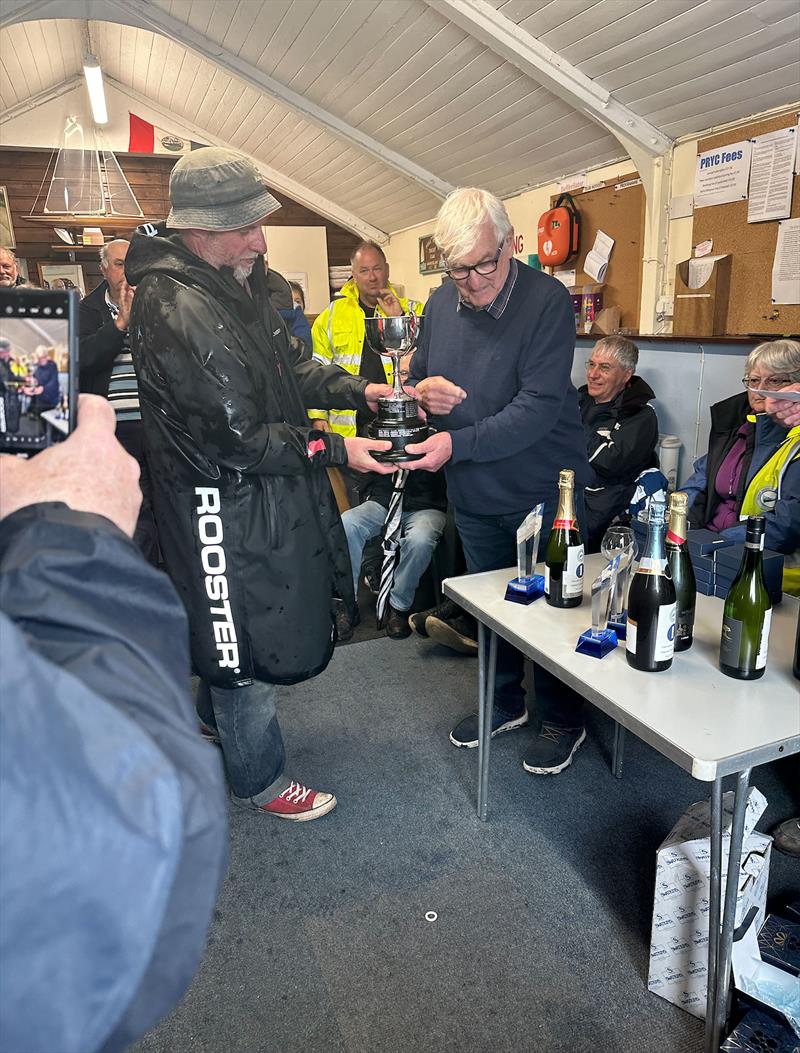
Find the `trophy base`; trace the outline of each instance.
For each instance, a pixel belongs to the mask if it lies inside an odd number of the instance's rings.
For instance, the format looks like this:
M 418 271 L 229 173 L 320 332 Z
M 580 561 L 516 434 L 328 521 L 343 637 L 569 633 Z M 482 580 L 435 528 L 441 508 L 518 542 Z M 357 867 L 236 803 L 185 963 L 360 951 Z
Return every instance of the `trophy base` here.
M 615 633 L 618 640 L 626 640 L 627 630 L 627 612 L 624 611 L 619 621 L 615 620 L 609 619 L 607 623 L 607 628 L 614 630 Z
M 399 463 L 420 460 L 425 455 L 421 454 L 406 453 L 406 445 L 424 442 L 433 433 L 433 429 L 416 415 L 405 419 L 388 419 L 381 417 L 381 412 L 384 408 L 383 400 L 379 400 L 379 415 L 367 425 L 367 434 L 370 439 L 392 442 L 391 450 L 372 453 L 373 458 L 382 463 Z
M 592 629 L 588 629 L 580 635 L 575 651 L 599 659 L 603 658 L 619 645 L 615 631 L 609 627 L 596 633 Z
M 505 595 L 506 600 L 524 605 L 528 605 L 544 595 L 544 576 L 537 574 L 520 577 L 516 577 L 508 583 Z

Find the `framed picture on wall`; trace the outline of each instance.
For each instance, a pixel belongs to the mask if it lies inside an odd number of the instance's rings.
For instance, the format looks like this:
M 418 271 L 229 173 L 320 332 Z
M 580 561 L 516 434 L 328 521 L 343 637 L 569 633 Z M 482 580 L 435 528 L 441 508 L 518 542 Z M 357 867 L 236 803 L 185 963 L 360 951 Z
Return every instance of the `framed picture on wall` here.
M 0 186 L 0 246 L 7 247 L 12 249 L 16 248 L 16 244 L 7 190 L 5 186 Z
M 419 273 L 426 274 L 444 271 L 445 267 L 443 258 L 435 242 L 433 235 L 430 235 L 419 238 Z
M 37 263 L 40 284 L 46 288 L 53 288 L 56 281 L 55 288 L 64 288 L 68 289 L 77 288 L 80 292 L 81 296 L 85 295 L 86 289 L 82 266 L 78 264 L 44 263 Z

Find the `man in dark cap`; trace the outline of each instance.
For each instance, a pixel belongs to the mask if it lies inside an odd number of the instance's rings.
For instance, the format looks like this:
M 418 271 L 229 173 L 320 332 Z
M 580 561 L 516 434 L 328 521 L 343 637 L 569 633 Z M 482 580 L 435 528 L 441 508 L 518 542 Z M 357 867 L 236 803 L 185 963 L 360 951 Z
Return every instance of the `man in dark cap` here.
M 286 819 L 305 822 L 325 814 L 337 804 L 333 794 L 315 791 L 283 774 L 284 750 L 275 708 L 276 684 L 297 682 L 317 674 L 329 663 L 335 641 L 333 596 L 355 609 L 345 538 L 325 469 L 346 464 L 360 471 L 392 472 L 370 454 L 391 444 L 312 430 L 305 407 L 377 408 L 377 397 L 389 394 L 389 386 L 350 376 L 338 368 L 303 359 L 299 342 L 290 337 L 270 301 L 263 256 L 266 247 L 261 224 L 278 206 L 252 162 L 228 149 L 203 148 L 180 159 L 170 178 L 171 209 L 166 226 L 135 235 L 126 259 L 127 282 L 137 287 L 130 328 L 160 542 L 166 565 L 188 610 L 194 667 L 202 679 L 196 706 L 208 734 L 218 736 L 234 801 Z

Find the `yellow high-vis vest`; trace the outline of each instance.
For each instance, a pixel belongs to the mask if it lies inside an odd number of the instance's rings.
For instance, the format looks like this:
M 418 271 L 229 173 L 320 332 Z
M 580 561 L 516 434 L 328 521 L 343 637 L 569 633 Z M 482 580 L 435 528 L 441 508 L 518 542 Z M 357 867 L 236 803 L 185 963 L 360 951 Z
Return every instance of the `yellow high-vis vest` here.
M 316 318 L 312 328 L 313 358 L 325 365 L 336 364 L 352 375 L 359 375 L 365 332 L 365 315 L 359 303 L 357 287 L 351 278 L 341 290 L 342 296 L 330 303 L 329 307 Z M 356 436 L 356 410 L 309 410 L 309 418 L 327 420 L 331 430 L 345 437 Z M 422 302 L 397 296 L 405 314 L 421 315 L 423 310 Z M 383 363 L 387 383 L 393 383 L 392 365 L 387 358 Z M 378 305 L 375 312 L 382 316 L 383 312 Z M 389 287 L 394 294 L 398 295 L 390 282 Z
M 740 519 L 772 512 L 781 496 L 781 488 L 785 474 L 790 464 L 800 459 L 800 424 L 789 430 L 785 439 L 759 471 L 755 474 L 747 488 L 740 512 Z M 796 552 L 784 556 L 784 569 L 782 583 L 783 592 L 800 597 L 800 553 Z

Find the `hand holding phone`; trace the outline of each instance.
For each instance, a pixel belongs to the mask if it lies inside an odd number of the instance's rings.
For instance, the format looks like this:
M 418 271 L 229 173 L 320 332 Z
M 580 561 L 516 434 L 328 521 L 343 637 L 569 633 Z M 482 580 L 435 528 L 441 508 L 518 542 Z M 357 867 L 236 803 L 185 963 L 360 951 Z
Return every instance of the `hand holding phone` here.
M 109 519 L 129 536 L 133 537 L 142 498 L 139 482 L 139 464 L 123 448 L 115 436 L 115 414 L 107 399 L 92 395 L 81 395 L 78 413 L 78 425 L 71 436 L 32 459 L 0 454 L 0 519 L 26 506 L 46 502 L 63 502 L 74 510 L 98 514 Z
M 74 428 L 78 370 L 78 296 L 76 291 L 41 290 L 24 287 L 0 288 L 0 451 L 32 455 L 68 435 Z

